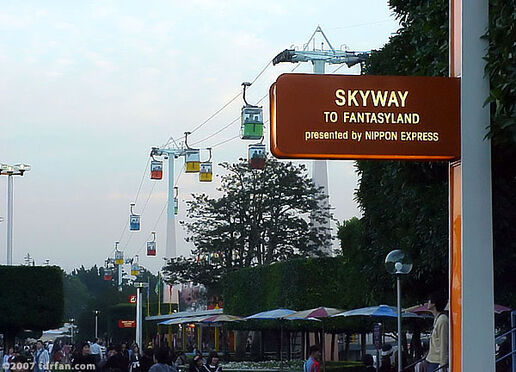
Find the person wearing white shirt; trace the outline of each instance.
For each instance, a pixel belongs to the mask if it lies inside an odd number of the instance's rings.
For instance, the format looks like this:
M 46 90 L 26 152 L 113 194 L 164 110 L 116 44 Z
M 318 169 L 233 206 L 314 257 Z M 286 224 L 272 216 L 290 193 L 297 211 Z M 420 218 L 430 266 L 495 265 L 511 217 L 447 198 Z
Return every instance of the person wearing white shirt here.
M 99 363 L 101 359 L 102 352 L 101 347 L 98 343 L 98 338 L 95 338 L 93 343 L 90 346 L 90 354 L 93 355 L 94 358 L 96 363 Z
M 43 347 L 43 342 L 39 339 L 36 344 L 36 351 L 34 354 L 34 372 L 43 372 L 48 370 L 49 363 L 50 359 L 48 351 Z

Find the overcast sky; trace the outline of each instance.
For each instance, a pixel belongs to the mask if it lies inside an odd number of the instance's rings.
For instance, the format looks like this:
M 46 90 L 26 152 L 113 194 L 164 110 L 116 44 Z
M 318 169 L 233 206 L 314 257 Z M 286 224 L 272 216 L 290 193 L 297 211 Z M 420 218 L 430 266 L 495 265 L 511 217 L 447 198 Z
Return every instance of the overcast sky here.
M 23 162 L 32 165 L 32 170 L 24 176 L 15 178 L 14 263 L 21 263 L 28 252 L 40 265 L 46 259 L 69 270 L 82 265 L 102 264 L 112 252 L 114 242 L 122 237 L 121 246 L 129 257 L 139 252 L 141 263 L 155 272 L 161 265 L 162 259 L 144 257 L 144 243 L 157 222 L 158 250 L 165 248 L 165 216 L 158 218 L 166 199 L 166 182 L 153 182 L 145 175 L 136 210 L 141 212 L 146 199 L 148 203 L 142 215 L 142 232 L 136 233 L 122 232 L 128 219 L 129 203 L 134 201 L 148 158 L 150 147 L 163 144 L 171 136 L 177 137 L 205 120 L 238 93 L 242 82 L 252 80 L 277 53 L 293 45 L 302 47 L 317 25 L 321 26 L 334 46 L 362 51 L 380 48 L 398 27 L 384 0 L 343 1 L 265 0 L 259 1 L 226 0 L 154 1 L 37 1 L 1 1 L 0 9 L 0 162 L 11 164 Z M 351 161 L 330 161 L 329 166 L 330 201 L 337 219 L 342 220 L 360 214 L 352 197 L 358 181 Z M 192 136 L 192 142 L 208 136 L 238 117 L 242 102 L 239 98 Z M 294 65 L 284 64 L 269 67 L 249 90 L 250 102 L 256 101 L 266 95 L 270 85 L 280 73 L 291 71 Z M 195 175 L 181 175 L 179 219 L 184 219 L 185 201 L 191 193 L 204 192 L 214 194 L 217 183 L 199 184 Z M 213 162 L 233 161 L 246 156 L 246 142 L 237 139 L 215 148 Z M 207 147 L 238 135 L 238 124 L 234 124 L 200 145 Z M 6 263 L 6 221 L 0 224 L 0 263 Z M 0 178 L 0 216 L 6 216 L 6 176 Z M 178 254 L 189 254 L 183 232 L 178 227 Z M 309 72 L 313 66 L 304 63 L 295 72 Z M 338 73 L 358 73 L 357 69 L 341 68 Z M 327 72 L 333 72 L 338 66 L 327 66 Z

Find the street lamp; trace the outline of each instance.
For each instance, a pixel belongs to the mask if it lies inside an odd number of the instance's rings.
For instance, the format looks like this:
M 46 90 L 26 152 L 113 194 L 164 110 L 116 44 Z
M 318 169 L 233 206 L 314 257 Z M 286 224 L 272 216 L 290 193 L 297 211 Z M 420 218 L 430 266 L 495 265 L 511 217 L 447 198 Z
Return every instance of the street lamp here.
M 31 170 L 31 166 L 26 164 L 17 164 L 12 166 L 5 164 L 0 164 L 0 175 L 8 175 L 7 198 L 7 265 L 12 265 L 12 251 L 13 229 L 13 176 L 18 175 L 23 176 L 25 172 Z
M 73 318 L 72 317 L 69 321 L 69 322 L 71 325 L 71 342 L 73 346 L 74 343 L 74 325 L 75 319 Z
M 95 328 L 94 332 L 95 338 L 98 338 L 98 316 L 100 312 L 101 311 L 95 310 L 94 309 L 95 323 Z
M 402 353 L 401 330 L 401 320 L 402 316 L 401 307 L 401 276 L 410 273 L 413 265 L 409 256 L 401 250 L 393 250 L 385 257 L 385 265 L 387 272 L 396 276 L 397 286 L 397 311 L 398 345 L 398 372 L 402 372 Z

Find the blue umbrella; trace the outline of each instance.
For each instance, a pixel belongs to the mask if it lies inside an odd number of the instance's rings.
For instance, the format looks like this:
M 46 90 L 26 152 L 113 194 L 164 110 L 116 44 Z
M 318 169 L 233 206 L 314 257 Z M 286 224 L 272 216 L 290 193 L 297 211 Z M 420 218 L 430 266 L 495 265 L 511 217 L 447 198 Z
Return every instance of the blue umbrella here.
M 288 309 L 279 308 L 279 309 L 272 310 L 258 313 L 247 317 L 244 319 L 248 320 L 252 319 L 263 320 L 273 320 L 282 319 L 289 315 L 290 315 L 296 312 L 296 311 Z
M 383 317 L 388 317 L 397 318 L 397 311 L 396 307 L 385 305 L 378 305 L 380 306 L 375 306 L 356 309 L 351 310 L 340 313 L 332 316 L 333 317 L 339 317 L 360 316 Z M 402 312 L 402 317 L 407 318 L 423 318 L 415 313 L 408 312 Z

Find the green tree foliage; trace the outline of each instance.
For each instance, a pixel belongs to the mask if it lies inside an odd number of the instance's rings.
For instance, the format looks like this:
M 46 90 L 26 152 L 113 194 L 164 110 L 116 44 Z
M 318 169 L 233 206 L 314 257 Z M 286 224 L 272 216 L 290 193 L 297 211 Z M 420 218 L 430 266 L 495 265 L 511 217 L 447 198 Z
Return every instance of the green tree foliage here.
M 204 194 L 194 196 L 193 201 L 189 202 L 188 216 L 192 221 L 184 223 L 189 235 L 188 240 L 193 242 L 195 247 L 190 258 L 181 257 L 171 260 L 165 268 L 168 281 L 172 283 L 193 282 L 213 287 L 226 272 L 239 268 L 282 261 L 296 257 L 303 257 L 322 254 L 319 248 L 331 239 L 329 231 L 324 227 L 313 227 L 309 217 L 320 222 L 331 216 L 328 210 L 321 206 L 321 202 L 326 196 L 317 188 L 306 174 L 305 166 L 269 159 L 261 172 L 251 169 L 245 160 L 234 164 L 221 164 L 229 172 L 222 177 L 220 191 L 224 194 L 218 198 L 212 198 Z
M 223 281 L 224 309 L 225 313 L 246 316 L 263 311 L 279 308 L 287 308 L 295 310 L 304 310 L 321 306 L 332 307 L 345 310 L 366 306 L 370 303 L 365 283 L 358 267 L 347 262 L 345 257 L 321 257 L 319 258 L 300 258 L 276 263 L 237 270 L 227 274 Z M 339 318 L 325 321 L 326 331 L 337 330 L 355 330 L 370 329 L 370 323 L 357 319 Z M 267 322 L 259 321 L 240 325 L 232 323 L 231 327 L 257 329 L 278 326 L 273 322 Z M 287 324 L 298 329 L 316 329 L 321 327 L 314 322 L 301 321 Z
M 516 260 L 516 210 L 511 207 L 516 199 L 516 130 L 515 108 L 516 98 L 516 69 L 514 63 L 514 40 L 516 40 L 516 1 L 490 0 L 490 11 L 489 28 L 486 37 L 489 42 L 486 71 L 490 81 L 490 94 L 487 101 L 490 105 L 491 121 L 489 128 L 489 134 L 492 140 L 493 204 L 493 212 L 495 276 L 495 302 L 516 307 L 516 277 L 513 264 Z
M 383 258 L 391 249 L 403 249 L 414 257 L 414 270 L 405 286 L 405 292 L 414 299 L 424 300 L 427 293 L 434 288 L 447 288 L 448 234 L 447 194 L 448 188 L 447 163 L 390 162 L 358 161 L 357 167 L 360 178 L 360 183 L 356 196 L 363 213 L 361 221 L 363 233 L 361 248 L 363 256 L 356 256 L 356 262 L 368 280 L 372 296 L 380 302 L 393 281 L 383 270 Z M 512 272 L 511 263 L 516 259 L 515 230 L 516 210 L 506 207 L 514 203 L 516 188 L 516 164 L 513 160 L 516 155 L 516 127 L 514 118 L 515 88 L 515 72 L 513 60 L 515 34 L 514 17 L 515 1 L 490 0 L 490 26 L 486 36 L 489 41 L 486 72 L 490 79 L 491 91 L 485 102 L 491 105 L 491 123 L 486 123 L 486 135 L 492 138 L 493 204 L 495 259 L 495 300 L 508 305 L 516 305 L 515 293 L 516 279 Z M 448 0 L 421 1 L 403 0 L 391 0 L 389 4 L 399 20 L 402 27 L 381 50 L 373 51 L 364 73 L 379 75 L 411 75 L 448 76 Z
M 0 303 L 0 329 L 12 345 L 14 335 L 20 331 L 25 330 L 39 331 L 58 327 L 62 324 L 64 303 L 63 283 L 61 270 L 57 267 L 0 266 L 0 280 L 5 286 Z
M 78 327 L 77 340 L 92 340 L 94 336 L 94 310 L 99 311 L 98 320 L 98 333 L 100 337 L 112 336 L 115 340 L 122 341 L 121 337 L 127 335 L 129 331 L 118 331 L 118 320 L 123 318 L 127 320 L 135 319 L 135 306 L 128 304 L 128 296 L 136 293 L 135 287 L 127 280 L 123 281 L 121 293 L 115 284 L 114 279 L 110 281 L 104 281 L 104 269 L 96 266 L 87 269 L 83 266 L 74 270 L 69 274 L 63 274 L 65 299 L 65 320 L 75 319 L 75 323 Z M 157 310 L 157 296 L 153 291 L 157 278 L 146 270 L 138 280 L 145 282 L 150 281 L 151 306 Z M 145 290 L 142 297 L 146 298 Z M 132 308 L 132 317 L 129 315 Z

